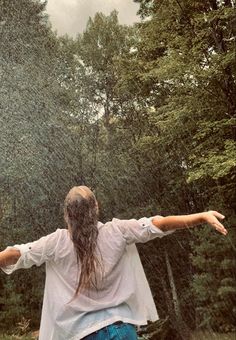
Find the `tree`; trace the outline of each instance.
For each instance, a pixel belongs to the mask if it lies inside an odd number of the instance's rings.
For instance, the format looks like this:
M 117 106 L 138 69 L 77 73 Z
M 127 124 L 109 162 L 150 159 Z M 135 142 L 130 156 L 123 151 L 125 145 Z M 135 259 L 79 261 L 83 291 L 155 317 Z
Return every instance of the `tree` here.
M 0 121 L 0 133 L 1 153 L 0 157 L 1 171 L 0 181 L 1 185 L 0 198 L 1 249 L 15 243 L 27 243 L 55 230 L 57 226 L 63 226 L 63 213 L 61 206 L 68 189 L 76 182 L 78 175 L 75 170 L 79 167 L 79 157 L 78 138 L 68 132 L 69 113 L 64 116 L 65 104 L 62 99 L 66 90 L 61 86 L 62 71 L 65 64 L 60 46 L 57 39 L 49 27 L 45 13 L 45 4 L 40 1 L 18 0 L 5 1 L 0 0 L 0 20 L 1 24 L 0 37 L 1 92 Z M 34 311 L 39 309 L 39 294 L 42 294 L 42 271 L 38 271 L 34 276 L 32 271 L 26 274 L 18 273 L 18 287 L 16 295 L 11 303 L 12 307 L 16 301 L 20 301 L 19 310 L 30 301 L 30 305 Z M 4 293 L 16 287 L 8 284 L 5 277 L 1 277 L 1 282 Z M 4 311 L 9 305 L 5 299 L 1 299 L 1 310 Z M 33 283 L 26 287 L 25 281 Z
M 156 155 L 155 159 L 163 170 L 158 172 L 156 177 L 161 176 L 160 187 L 168 189 L 162 192 L 162 196 L 167 197 L 172 190 L 180 194 L 176 200 L 172 195 L 173 208 L 184 206 L 187 212 L 206 209 L 218 209 L 232 216 L 231 221 L 235 226 L 235 160 L 236 156 L 235 141 L 235 66 L 235 10 L 233 2 L 201 1 L 161 1 L 140 0 L 140 14 L 147 20 L 138 25 L 139 37 L 135 54 L 120 60 L 121 77 L 119 84 L 121 91 L 132 93 L 134 98 L 141 97 L 147 102 L 149 115 L 148 119 L 155 128 L 146 132 L 146 136 L 142 138 L 145 154 L 152 152 Z M 231 265 L 231 271 L 235 272 L 235 266 L 227 247 L 233 250 L 229 240 L 227 246 L 223 243 L 223 250 Z M 228 319 L 227 314 L 218 329 L 234 328 L 235 320 Z M 219 314 L 223 310 L 220 306 L 220 293 L 214 295 L 214 303 Z M 196 275 L 198 286 L 194 284 L 195 294 L 200 296 L 199 285 L 205 283 Z M 215 327 L 218 320 L 214 311 L 209 324 Z M 204 229 L 196 232 L 202 243 L 205 238 Z M 232 305 L 228 304 L 226 309 L 229 316 L 233 314 Z M 215 247 L 214 255 L 220 268 L 219 255 Z M 232 227 L 230 234 L 234 243 L 235 232 Z M 220 271 L 218 280 L 224 280 L 224 273 Z M 207 304 L 206 308 L 210 314 L 212 307 Z M 213 269 L 207 268 L 209 274 L 213 276 Z M 229 285 L 228 292 L 235 290 Z M 200 253 L 196 252 L 197 257 L 199 261 Z M 227 291 L 224 287 L 219 292 Z M 219 235 L 215 238 L 220 242 Z M 208 248 L 206 240 L 204 247 Z M 212 290 L 214 290 L 214 285 L 212 280 Z
M 122 107 L 118 97 L 115 91 L 115 87 L 118 80 L 115 65 L 115 58 L 124 53 L 129 51 L 132 43 L 129 32 L 131 29 L 118 23 L 118 13 L 114 10 L 108 17 L 101 13 L 97 13 L 94 17 L 89 19 L 84 33 L 79 35 L 77 41 L 77 51 L 78 55 L 83 61 L 86 68 L 88 88 L 93 95 L 93 101 L 98 107 L 99 113 L 102 113 L 105 121 L 106 126 L 109 126 L 112 117 L 119 114 L 122 115 Z

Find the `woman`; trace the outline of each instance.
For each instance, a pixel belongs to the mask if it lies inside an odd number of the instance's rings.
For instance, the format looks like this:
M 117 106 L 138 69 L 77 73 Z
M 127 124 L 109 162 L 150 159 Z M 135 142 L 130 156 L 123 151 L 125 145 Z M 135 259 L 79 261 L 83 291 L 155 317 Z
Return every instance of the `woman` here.
M 156 321 L 158 317 L 151 293 L 134 243 L 143 242 L 172 233 L 174 230 L 198 225 L 202 223 L 207 223 L 224 235 L 228 232 L 218 220 L 225 217 L 219 213 L 212 211 L 189 215 L 164 217 L 158 216 L 147 218 L 124 220 L 114 219 L 110 222 L 103 224 L 98 221 L 98 205 L 94 194 L 86 186 L 79 186 L 71 189 L 66 197 L 64 207 L 64 214 L 68 229 L 58 229 L 53 233 L 34 242 L 10 247 L 0 253 L 0 265 L 5 273 L 10 274 L 17 269 L 30 267 L 34 264 L 38 266 L 46 262 L 46 278 L 39 340 L 116 339 L 138 339 L 134 325 L 142 325 L 147 324 L 147 320 Z

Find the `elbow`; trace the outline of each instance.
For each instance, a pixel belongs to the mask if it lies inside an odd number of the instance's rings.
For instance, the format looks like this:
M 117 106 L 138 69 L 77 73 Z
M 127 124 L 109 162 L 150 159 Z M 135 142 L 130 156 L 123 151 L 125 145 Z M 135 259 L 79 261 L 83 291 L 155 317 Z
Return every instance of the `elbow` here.
M 166 232 L 171 230 L 170 225 L 168 222 L 168 217 L 164 217 L 160 218 L 160 216 L 156 216 L 158 217 L 154 217 L 152 220 L 153 225 L 159 229 L 163 232 Z
M 17 262 L 21 255 L 20 251 L 16 249 L 12 248 L 4 250 L 0 254 L 0 267 L 4 268 L 5 267 L 9 265 L 13 265 Z
M 167 231 L 166 226 L 164 222 L 165 218 L 164 217 L 160 218 L 159 216 L 157 217 L 153 217 L 152 220 L 152 224 L 157 228 L 164 232 L 165 231 Z
M 8 261 L 9 259 L 8 264 L 9 265 L 13 265 L 17 262 L 21 255 L 20 251 L 17 249 L 10 249 L 11 254 L 10 255 Z

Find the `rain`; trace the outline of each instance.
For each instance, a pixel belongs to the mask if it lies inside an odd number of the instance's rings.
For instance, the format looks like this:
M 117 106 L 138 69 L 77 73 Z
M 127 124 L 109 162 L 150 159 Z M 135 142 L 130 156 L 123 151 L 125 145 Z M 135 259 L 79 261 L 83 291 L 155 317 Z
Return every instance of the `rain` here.
M 114 218 L 125 219 L 159 216 L 180 216 L 216 210 L 226 217 L 220 221 L 228 231 L 226 237 L 203 221 L 193 228 L 177 228 L 172 234 L 144 243 L 138 243 L 137 247 L 159 316 L 158 320 L 136 328 L 139 340 L 149 339 L 178 340 L 233 340 L 236 336 L 236 98 L 236 24 L 235 1 L 148 1 L 144 0 L 128 1 L 23 0 L 0 0 L 0 252 L 9 246 L 24 244 L 54 232 L 58 228 L 66 228 L 64 216 L 64 199 L 72 186 L 85 185 L 93 191 L 98 201 L 100 221 L 104 223 Z M 43 299 L 45 268 L 34 266 L 26 271 L 21 269 L 10 275 L 0 274 L 0 339 L 37 340 Z

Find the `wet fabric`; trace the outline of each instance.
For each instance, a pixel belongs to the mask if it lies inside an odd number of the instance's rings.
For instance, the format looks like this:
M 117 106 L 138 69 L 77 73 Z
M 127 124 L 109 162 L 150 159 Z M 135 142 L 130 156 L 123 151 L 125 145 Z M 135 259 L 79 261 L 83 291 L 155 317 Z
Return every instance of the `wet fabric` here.
M 46 262 L 46 277 L 39 340 L 78 340 L 117 321 L 138 325 L 146 325 L 148 320 L 156 321 L 158 316 L 152 296 L 135 244 L 139 242 L 146 242 L 157 237 L 162 237 L 173 231 L 163 232 L 152 224 L 151 218 L 145 218 L 125 220 L 114 219 L 104 224 L 99 222 L 98 248 L 102 261 L 102 270 L 97 273 L 98 280 L 97 289 L 92 288 L 81 292 L 78 296 L 74 297 L 75 291 L 77 287 L 81 268 L 77 262 L 74 248 L 68 229 L 58 229 L 54 232 L 36 241 L 20 245 L 13 246 L 21 251 L 21 255 L 16 264 L 2 269 L 8 274 L 20 268 L 28 268 L 34 265 L 39 266 Z

